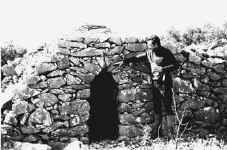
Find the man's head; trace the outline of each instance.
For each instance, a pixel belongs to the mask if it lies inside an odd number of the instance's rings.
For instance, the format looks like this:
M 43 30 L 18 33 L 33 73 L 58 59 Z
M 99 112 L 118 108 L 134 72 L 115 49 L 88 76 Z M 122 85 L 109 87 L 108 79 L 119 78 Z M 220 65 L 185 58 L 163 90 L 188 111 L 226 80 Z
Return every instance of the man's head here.
M 156 35 L 154 35 L 149 38 L 147 38 L 148 49 L 149 48 L 153 48 L 161 46 L 160 38 Z

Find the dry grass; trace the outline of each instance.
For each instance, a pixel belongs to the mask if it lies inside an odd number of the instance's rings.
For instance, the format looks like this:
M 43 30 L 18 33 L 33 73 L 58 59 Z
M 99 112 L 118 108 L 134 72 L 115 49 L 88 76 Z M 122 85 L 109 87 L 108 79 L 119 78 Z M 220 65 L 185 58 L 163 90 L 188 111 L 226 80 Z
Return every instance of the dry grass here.
M 100 144 L 94 144 L 89 147 L 85 148 L 87 149 L 94 150 L 98 149 L 101 150 L 133 150 L 131 149 L 138 150 L 227 150 L 227 145 L 223 142 L 225 141 L 221 141 L 214 138 L 212 138 L 208 140 L 200 139 L 192 140 L 188 141 L 182 140 L 182 139 L 177 142 L 177 148 L 175 140 L 171 140 L 167 141 L 162 139 L 149 140 L 149 144 L 143 145 L 140 143 L 136 144 L 132 144 L 126 145 L 123 141 L 122 143 L 118 143 L 118 146 L 115 145 L 107 144 L 104 146 Z

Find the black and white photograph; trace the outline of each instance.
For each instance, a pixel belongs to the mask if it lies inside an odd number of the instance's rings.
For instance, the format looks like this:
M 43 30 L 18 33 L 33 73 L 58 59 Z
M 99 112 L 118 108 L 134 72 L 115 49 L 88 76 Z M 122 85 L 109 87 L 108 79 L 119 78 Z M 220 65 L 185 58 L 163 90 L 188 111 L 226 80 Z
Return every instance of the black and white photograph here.
M 0 116 L 1 150 L 227 150 L 227 9 L 226 0 L 101 0 L 0 0 L 0 27 L 1 85 L 0 104 L 1 112 Z

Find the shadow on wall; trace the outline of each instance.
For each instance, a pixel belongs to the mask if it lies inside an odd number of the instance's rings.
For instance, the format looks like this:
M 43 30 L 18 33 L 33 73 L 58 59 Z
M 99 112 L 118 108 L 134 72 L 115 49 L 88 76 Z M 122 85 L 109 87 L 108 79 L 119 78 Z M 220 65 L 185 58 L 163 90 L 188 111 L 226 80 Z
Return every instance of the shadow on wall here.
M 91 109 L 90 110 L 90 117 L 88 121 L 89 130 L 89 134 L 88 132 L 90 142 L 98 142 L 98 141 L 107 139 L 114 140 L 118 138 L 119 132 L 118 126 L 119 124 L 118 107 L 117 96 L 119 89 L 118 90 L 118 85 L 113 78 L 112 73 L 107 71 L 107 68 L 104 68 L 94 79 L 91 83 L 91 93 L 89 101 Z

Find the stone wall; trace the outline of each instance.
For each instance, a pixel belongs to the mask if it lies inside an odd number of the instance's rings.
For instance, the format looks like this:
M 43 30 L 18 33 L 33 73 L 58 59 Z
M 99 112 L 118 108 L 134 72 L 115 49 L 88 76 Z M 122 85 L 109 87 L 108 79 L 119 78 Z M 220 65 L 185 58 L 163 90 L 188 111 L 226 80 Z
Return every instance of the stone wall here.
M 81 30 L 79 35 L 77 35 L 61 39 L 58 44 L 58 52 L 51 59 L 36 66 L 36 75 L 27 80 L 28 87 L 24 93 L 14 96 L 10 102 L 9 107 L 2 107 L 2 136 L 8 136 L 16 140 L 30 142 L 67 142 L 76 137 L 82 141 L 87 141 L 89 129 L 87 123 L 89 116 L 89 112 L 91 108 L 89 104 L 90 92 L 90 84 L 103 68 L 105 63 L 108 65 L 113 64 L 123 59 L 124 55 L 139 51 L 143 51 L 147 48 L 146 39 L 133 37 L 123 38 L 112 36 L 106 28 L 100 28 L 89 31 Z M 225 43 L 220 46 L 220 42 L 208 47 L 189 47 L 182 49 L 172 49 L 175 56 L 182 65 L 180 69 L 174 74 L 174 88 L 176 105 L 179 118 L 185 117 L 184 124 L 189 121 L 188 130 L 195 135 L 200 135 L 215 134 L 223 136 L 227 136 L 227 65 L 226 61 L 227 41 L 221 43 Z M 119 138 L 134 138 L 144 135 L 144 127 L 154 122 L 152 95 L 148 81 L 149 77 L 146 73 L 139 72 L 145 69 L 140 66 L 132 65 L 120 67 L 116 65 L 111 70 L 114 79 L 118 85 L 119 91 L 117 95 L 117 99 L 119 103 L 118 109 L 120 122 L 119 125 Z M 103 58 L 103 51 L 107 54 L 105 62 Z M 106 120 L 103 120 L 104 125 Z

